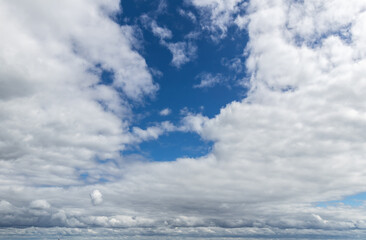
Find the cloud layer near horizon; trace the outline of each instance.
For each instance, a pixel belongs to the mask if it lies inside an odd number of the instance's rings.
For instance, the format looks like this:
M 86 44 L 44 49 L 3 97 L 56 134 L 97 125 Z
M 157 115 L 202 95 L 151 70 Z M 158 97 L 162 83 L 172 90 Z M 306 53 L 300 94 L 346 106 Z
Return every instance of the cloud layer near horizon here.
M 39 228 L 38 233 L 104 236 L 120 236 L 162 235 L 185 237 L 223 237 L 260 236 L 273 237 L 320 236 L 327 237 L 342 236 L 363 237 L 366 225 L 365 206 L 354 207 L 343 205 L 324 208 L 316 207 L 314 202 L 338 200 L 345 196 L 366 191 L 365 133 L 366 119 L 365 99 L 366 77 L 366 4 L 356 0 L 345 3 L 341 0 L 317 1 L 253 0 L 247 5 L 239 1 L 219 1 L 215 4 L 200 0 L 190 2 L 210 19 L 209 29 L 204 21 L 202 28 L 222 37 L 228 26 L 236 24 L 249 33 L 250 40 L 244 52 L 247 56 L 246 66 L 250 81 L 241 83 L 251 86 L 248 96 L 240 102 L 233 102 L 221 109 L 220 114 L 211 119 L 201 115 L 187 114 L 179 130 L 195 132 L 215 145 L 210 153 L 197 159 L 183 158 L 173 162 L 126 162 L 118 153 L 128 143 L 136 141 L 128 131 L 130 110 L 129 101 L 142 101 L 143 95 L 151 95 L 157 90 L 143 58 L 133 50 L 133 34 L 130 26 L 117 26 L 110 18 L 119 9 L 118 1 L 82 1 L 70 8 L 71 1 L 47 6 L 43 3 L 28 5 L 5 2 L 0 3 L 0 30 L 8 33 L 0 41 L 2 48 L 0 59 L 1 98 L 0 225 L 4 227 L 57 227 L 46 230 Z M 112 85 L 101 84 L 100 73 L 103 69 L 115 72 L 115 78 Z M 145 132 L 135 129 L 141 139 L 157 138 L 160 133 L 158 128 Z M 245 15 L 239 15 L 238 5 L 245 8 Z M 99 165 L 97 159 L 115 159 Z M 85 231 L 89 227 L 99 227 L 91 232 Z M 106 183 L 96 183 L 103 178 L 108 178 Z M 9 229 L 4 229 L 0 234 L 8 234 Z M 14 7 L 18 14 L 9 14 Z M 165 128 L 174 129 L 166 122 Z M 29 234 L 20 229 L 18 234 Z

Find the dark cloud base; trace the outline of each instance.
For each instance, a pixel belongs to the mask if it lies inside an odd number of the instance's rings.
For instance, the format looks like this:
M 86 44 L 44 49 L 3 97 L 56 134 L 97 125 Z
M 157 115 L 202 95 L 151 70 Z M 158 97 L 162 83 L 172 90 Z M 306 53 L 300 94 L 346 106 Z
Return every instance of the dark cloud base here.
M 289 229 L 272 229 L 273 232 L 268 231 L 268 229 L 261 230 L 256 228 L 245 228 L 233 229 L 217 228 L 213 227 L 209 228 L 172 228 L 164 229 L 156 227 L 154 228 L 136 228 L 132 229 L 114 228 L 68 228 L 56 227 L 48 228 L 31 227 L 27 228 L 0 228 L 0 238 L 3 239 L 87 239 L 124 239 L 139 240 L 162 239 L 182 239 L 189 240 L 193 239 L 222 240 L 235 239 L 242 240 L 272 239 L 301 240 L 320 239 L 324 240 L 333 239 L 341 239 L 345 240 L 352 239 L 364 239 L 366 236 L 365 230 L 354 230 L 345 234 L 344 232 L 307 229 L 297 230 L 299 233 Z M 253 232 L 261 232 L 259 231 L 268 232 L 261 234 L 253 234 Z

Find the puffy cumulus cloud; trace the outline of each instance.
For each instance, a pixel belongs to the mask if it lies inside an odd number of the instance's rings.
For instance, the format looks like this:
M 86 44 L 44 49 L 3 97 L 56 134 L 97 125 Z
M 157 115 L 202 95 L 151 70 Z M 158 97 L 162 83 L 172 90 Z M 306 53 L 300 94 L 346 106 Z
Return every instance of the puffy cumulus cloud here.
M 24 184 L 24 176 L 32 176 L 32 171 L 26 171 L 30 165 L 21 165 L 16 169 L 10 166 L 24 160 L 2 161 L 0 193 L 0 225 L 8 227 L 45 226 L 54 228 L 0 228 L 1 237 L 6 238 L 14 233 L 25 236 L 47 234 L 54 234 L 92 237 L 105 239 L 126 236 L 132 239 L 147 239 L 151 236 L 185 238 L 222 237 L 253 238 L 257 237 L 278 238 L 340 238 L 365 239 L 366 217 L 365 204 L 361 202 L 360 206 L 350 206 L 343 204 L 319 208 L 316 203 L 321 201 L 340 200 L 345 196 L 365 191 L 365 142 L 366 110 L 364 104 L 366 58 L 364 45 L 366 41 L 364 28 L 366 3 L 351 1 L 347 11 L 341 1 L 324 1 L 322 8 L 311 8 L 301 13 L 301 19 L 308 18 L 323 24 L 314 25 L 311 31 L 300 32 L 302 21 L 294 21 L 292 8 L 304 8 L 312 2 L 316 5 L 317 1 L 253 0 L 248 5 L 248 29 L 250 41 L 246 50 L 248 56 L 246 67 L 251 75 L 249 92 L 245 99 L 226 105 L 215 118 L 189 114 L 184 120 L 182 130 L 196 132 L 205 140 L 213 142 L 212 151 L 205 156 L 198 158 L 181 158 L 174 162 L 137 163 L 126 166 L 119 165 L 117 159 L 106 162 L 103 168 L 119 177 L 102 183 L 89 186 L 74 185 L 67 188 Z M 34 152 L 32 142 L 33 134 L 26 135 L 18 134 L 30 142 L 22 148 L 17 147 L 18 140 L 10 141 L 13 151 L 6 153 L 9 159 Z M 108 201 L 98 207 L 85 206 L 93 189 L 98 189 Z M 52 173 L 63 172 L 62 178 L 68 179 L 68 167 L 58 168 L 38 164 L 39 168 Z M 158 129 L 138 130 L 134 132 L 142 138 L 152 138 L 160 133 Z M 50 208 L 34 209 L 26 206 L 40 199 L 49 202 Z M 66 158 L 73 148 L 49 158 L 56 162 Z M 92 147 L 106 153 L 103 142 Z M 36 165 L 38 159 L 30 154 L 27 160 Z M 44 141 L 42 147 L 49 146 L 53 139 L 48 137 Z M 7 125 L 8 136 L 17 131 Z M 14 122 L 17 115 L 3 114 Z M 314 34 L 319 38 L 314 44 L 309 37 Z M 325 23 L 328 27 L 331 31 L 322 30 Z M 25 106 L 36 97 L 24 101 Z M 109 146 L 114 149 L 113 141 L 109 141 Z M 83 147 L 83 142 L 73 141 Z M 345 13 L 335 14 L 336 9 Z M 106 124 L 106 133 L 111 125 Z M 59 127 L 55 124 L 45 126 Z
M 324 1 L 319 8 L 319 1 L 296 2 L 280 1 L 251 1 L 248 7 L 248 30 L 250 38 L 246 51 L 249 55 L 246 65 L 251 74 L 251 87 L 247 99 L 227 105 L 215 118 L 202 121 L 202 116 L 197 116 L 196 126 L 192 128 L 204 138 L 215 142 L 212 153 L 220 164 L 235 176 L 235 181 L 246 193 L 243 201 L 265 202 L 269 201 L 304 202 L 325 201 L 366 190 L 363 183 L 366 176 L 362 170 L 365 166 L 365 139 L 363 135 L 365 123 L 365 108 L 361 103 L 365 101 L 363 96 L 366 61 L 362 46 L 365 39 L 359 28 L 364 22 L 365 3 L 354 2 L 345 11 L 343 1 Z M 317 45 L 309 44 L 311 34 L 297 30 L 304 28 L 301 21 L 294 20 L 293 11 L 288 11 L 289 8 L 307 9 L 302 16 L 320 24 L 312 27 L 311 32 L 319 37 Z M 342 35 L 344 31 L 352 33 L 346 40 Z M 241 169 L 237 175 L 230 171 L 235 169 Z M 193 121 L 194 117 L 190 116 L 188 123 Z M 305 39 L 300 44 L 298 39 Z
M 365 4 L 358 1 L 348 2 L 351 6 L 346 7 L 342 1 L 277 1 L 251 1 L 248 7 L 248 30 L 250 39 L 246 52 L 249 54 L 246 65 L 251 75 L 251 88 L 246 99 L 229 104 L 213 119 L 205 119 L 200 116 L 187 118 L 187 124 L 204 138 L 215 142 L 212 153 L 219 169 L 222 182 L 227 181 L 228 185 L 222 188 L 227 190 L 232 189 L 233 198 L 246 205 L 259 202 L 268 221 L 273 223 L 274 219 L 281 219 L 278 226 L 331 229 L 336 228 L 347 230 L 352 229 L 358 221 L 356 215 L 349 215 L 345 212 L 339 213 L 341 207 L 324 210 L 304 206 L 292 209 L 291 219 L 284 220 L 282 216 L 274 214 L 275 205 L 287 202 L 288 206 L 281 206 L 285 212 L 292 208 L 294 203 L 307 203 L 339 199 L 346 195 L 359 193 L 366 190 L 364 183 L 366 175 L 363 170 L 365 166 L 365 107 L 360 103 L 364 102 L 366 60 L 363 45 L 366 40 L 361 32 L 365 21 Z M 312 211 L 320 211 L 332 220 L 326 219 L 320 214 L 306 215 Z M 304 21 L 315 22 L 306 28 Z M 306 223 L 308 217 L 313 220 Z M 315 43 L 313 37 L 317 38 Z
M 100 191 L 96 189 L 97 190 L 94 190 L 90 193 L 90 197 L 93 205 L 100 205 L 103 201 L 103 196 L 101 192 Z
M 93 158 L 118 158 L 119 152 L 128 141 L 127 134 L 131 113 L 128 100 L 141 101 L 144 96 L 154 94 L 157 88 L 153 82 L 144 59 L 132 49 L 134 43 L 132 27 L 120 26 L 111 19 L 119 10 L 119 1 L 64 1 L 60 3 L 37 1 L 31 3 L 16 1 L 0 3 L 0 29 L 2 37 L 0 41 L 0 81 L 2 86 L 0 92 L 0 153 L 0 177 L 2 184 L 13 185 L 33 184 L 46 185 L 67 185 L 79 183 L 79 171 L 95 168 Z M 112 84 L 104 85 L 101 77 L 103 71 L 113 72 Z

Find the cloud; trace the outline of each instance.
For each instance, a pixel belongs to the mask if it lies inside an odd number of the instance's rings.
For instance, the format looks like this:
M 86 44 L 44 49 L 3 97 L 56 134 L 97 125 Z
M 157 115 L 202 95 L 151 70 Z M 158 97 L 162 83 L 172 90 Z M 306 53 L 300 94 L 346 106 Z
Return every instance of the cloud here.
M 359 91 L 364 87 L 360 77 L 365 61 L 359 58 L 360 47 L 358 42 L 361 38 L 352 38 L 352 44 L 338 36 L 337 31 L 347 26 L 350 32 L 354 32 L 362 18 L 363 12 L 354 18 L 343 17 L 334 34 L 323 35 L 320 45 L 297 44 L 296 38 L 302 37 L 296 29 L 286 27 L 291 14 L 287 12 L 287 2 L 278 1 L 275 5 L 268 1 L 252 1 L 248 8 L 250 13 L 248 29 L 250 38 L 247 49 L 249 55 L 247 66 L 251 74 L 251 87 L 248 97 L 239 102 L 230 103 L 214 118 L 200 123 L 195 129 L 203 138 L 215 142 L 212 154 L 229 169 L 236 166 L 243 171 L 239 176 L 243 177 L 241 184 L 248 198 L 243 202 L 258 201 L 265 202 L 269 199 L 290 202 L 312 202 L 336 199 L 365 190 L 362 184 L 364 176 L 357 170 L 365 167 L 362 162 L 364 137 L 361 135 L 364 110 L 358 103 L 363 98 Z M 329 18 L 319 20 L 330 24 L 333 14 L 320 14 L 316 11 L 307 14 Z M 252 180 L 256 182 L 257 188 L 250 188 Z M 339 2 L 333 1 L 333 4 L 343 5 Z M 334 26 L 323 27 L 331 30 Z M 355 182 L 354 175 L 360 176 Z M 351 161 L 353 167 L 348 166 Z M 270 15 L 271 21 L 266 17 Z M 361 4 L 355 3 L 361 8 Z M 201 120 L 201 116 L 196 117 Z
M 24 15 L 14 11 L 6 16 L 4 8 L 0 8 L 1 16 L 7 20 L 0 29 L 8 30 L 0 40 L 4 50 L 1 54 L 1 79 L 14 79 L 15 83 L 26 81 L 37 87 L 15 90 L 1 100 L 1 118 L 0 217 L 0 238 L 8 239 L 15 234 L 24 236 L 71 235 L 76 239 L 80 237 L 110 239 L 126 236 L 132 239 L 147 239 L 159 235 L 159 239 L 184 238 L 259 238 L 341 238 L 364 239 L 366 224 L 365 205 L 353 206 L 342 204 L 318 208 L 317 202 L 342 199 L 343 197 L 365 191 L 365 101 L 366 37 L 364 29 L 366 3 L 348 0 L 346 8 L 343 1 L 324 1 L 319 8 L 319 1 L 279 1 L 252 0 L 248 7 L 248 31 L 250 40 L 247 48 L 248 58 L 245 63 L 250 75 L 250 90 L 247 98 L 227 104 L 214 118 L 189 113 L 182 122 L 185 131 L 195 132 L 205 141 L 213 142 L 212 152 L 198 158 L 180 158 L 173 162 L 142 162 L 124 163 L 117 153 L 126 142 L 132 141 L 126 130 L 129 126 L 99 104 L 96 96 L 109 97 L 109 92 L 91 87 L 100 79 L 88 71 L 91 63 L 68 44 L 53 40 L 49 44 L 45 38 L 38 39 L 36 29 L 25 27 L 26 22 L 19 22 Z M 137 128 L 131 133 L 142 139 L 153 139 L 163 132 L 173 128 L 167 123 L 166 127 L 158 125 L 144 130 Z M 108 197 L 108 202 L 97 207 L 85 205 L 94 189 Z M 80 169 L 87 171 L 98 181 L 85 185 L 79 174 Z M 97 166 L 93 158 L 96 154 L 110 159 Z M 130 54 L 144 62 L 124 41 L 125 54 Z M 105 27 L 97 24 L 93 30 L 104 31 Z M 97 23 L 108 18 L 104 15 L 98 15 Z M 53 46 L 57 54 L 46 51 Z M 110 181 L 101 181 L 108 176 L 113 176 Z M 105 86 L 111 92 L 115 92 L 114 87 Z M 130 69 L 121 64 L 123 71 Z M 88 1 L 86 6 L 96 6 Z M 126 105 L 120 112 L 128 111 Z
M 201 73 L 203 74 L 199 74 L 196 78 L 200 79 L 200 83 L 193 86 L 195 88 L 208 88 L 213 87 L 216 85 L 221 84 L 227 80 L 220 74 L 212 75 L 214 74 L 208 73 Z
M 90 194 L 91 201 L 93 205 L 100 205 L 103 201 L 103 197 L 102 193 L 98 190 L 96 189 L 97 190 L 93 190 Z
M 211 1 L 203 0 L 190 0 L 186 2 L 188 2 L 198 9 L 200 11 L 201 21 L 201 25 L 204 30 L 207 30 L 212 33 L 213 39 L 222 38 L 226 36 L 228 27 L 234 24 L 235 19 L 234 17 L 243 10 L 247 6 L 247 2 L 240 0 L 215 0 Z
M 146 28 L 150 28 L 153 34 L 160 39 L 160 44 L 168 49 L 171 53 L 173 57 L 171 63 L 174 67 L 179 68 L 184 64 L 188 62 L 193 60 L 196 56 L 197 49 L 196 45 L 189 41 L 184 41 L 172 43 L 173 42 L 166 42 L 174 36 L 171 31 L 165 27 L 160 27 L 154 19 L 149 16 L 145 14 L 141 16 L 142 23 L 144 24 Z
M 162 110 L 158 113 L 162 116 L 166 116 L 170 114 L 171 113 L 171 109 L 167 108 L 166 108 Z
M 153 82 L 145 61 L 138 53 L 132 50 L 133 40 L 133 29 L 128 26 L 120 26 L 111 20 L 110 16 L 119 13 L 119 1 L 81 1 L 75 4 L 70 1 L 55 4 L 50 2 L 36 1 L 31 4 L 12 2 L 0 3 L 1 21 L 1 36 L 0 45 L 3 50 L 0 55 L 0 79 L 2 85 L 0 105 L 1 110 L 0 123 L 2 127 L 0 133 L 0 158 L 1 172 L 0 181 L 5 184 L 16 185 L 28 184 L 67 185 L 79 183 L 79 170 L 98 168 L 93 158 L 118 158 L 120 150 L 124 148 L 131 116 L 130 101 L 143 101 L 144 96 L 153 95 L 158 87 Z M 102 83 L 101 74 L 103 70 L 113 72 L 113 84 L 106 85 Z M 18 176 L 13 179 L 10 175 Z
M 172 32 L 168 29 L 164 27 L 161 27 L 157 25 L 156 21 L 152 21 L 151 26 L 153 34 L 161 39 L 168 39 L 172 38 Z
M 45 200 L 35 200 L 30 203 L 30 208 L 37 209 L 48 209 L 50 208 L 50 204 Z
M 145 28 L 150 29 L 154 35 L 155 36 L 159 38 L 161 39 L 159 40 L 169 39 L 173 37 L 173 35 L 171 31 L 165 27 L 162 27 L 157 24 L 156 20 L 147 14 L 143 14 L 140 18 L 141 21 Z
M 179 68 L 184 64 L 188 62 L 193 60 L 196 56 L 197 48 L 193 43 L 189 42 L 184 42 L 168 43 L 164 42 L 163 45 L 165 45 L 170 51 L 173 57 L 171 64 L 176 67 Z
M 167 0 L 160 0 L 157 10 L 156 9 L 157 14 L 160 14 L 165 13 L 168 7 L 168 5 L 166 1 Z
M 196 23 L 197 19 L 195 15 L 190 11 L 187 11 L 182 9 L 178 9 L 178 12 L 180 15 L 189 19 L 194 23 Z
M 231 59 L 223 58 L 221 61 L 222 65 L 226 67 L 232 71 L 237 74 L 243 73 L 245 68 L 245 66 L 241 58 L 237 57 Z
M 156 139 L 163 134 L 169 132 L 175 131 L 178 129 L 173 124 L 168 121 L 164 121 L 154 126 L 151 126 L 145 129 L 142 129 L 138 127 L 133 127 L 132 131 L 131 140 L 130 142 L 135 143 Z

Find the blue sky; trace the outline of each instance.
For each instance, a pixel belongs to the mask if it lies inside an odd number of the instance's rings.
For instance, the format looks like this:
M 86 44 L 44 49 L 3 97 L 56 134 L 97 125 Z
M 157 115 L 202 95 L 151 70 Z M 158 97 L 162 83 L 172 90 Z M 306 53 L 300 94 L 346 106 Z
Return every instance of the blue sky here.
M 0 167 L 0 239 L 234 239 L 366 239 L 365 171 L 366 115 L 365 100 L 366 82 L 366 2 L 356 0 L 310 0 L 306 1 L 286 0 L 121 0 L 65 0 L 60 2 L 36 0 L 31 1 L 0 1 Z
M 206 116 L 213 117 L 218 114 L 221 108 L 232 101 L 238 101 L 245 96 L 247 89 L 242 83 L 246 80 L 245 67 L 239 72 L 227 65 L 236 60 L 245 61 L 243 50 L 248 40 L 246 31 L 241 31 L 235 26 L 229 28 L 227 33 L 230 37 L 214 41 L 208 32 L 200 32 L 199 26 L 188 17 L 181 15 L 180 11 L 190 12 L 200 20 L 197 9 L 182 1 L 165 2 L 157 0 L 158 1 L 127 1 L 121 3 L 123 12 L 116 21 L 120 24 L 132 24 L 137 28 L 142 47 L 137 50 L 145 59 L 149 67 L 161 73 L 155 79 L 160 88 L 157 95 L 141 104 L 135 104 L 134 111 L 140 116 L 135 125 L 142 128 L 148 127 L 162 121 L 170 121 L 178 125 L 183 115 L 182 111 L 187 111 L 195 113 L 201 113 Z M 157 141 L 145 142 L 134 148 L 132 153 L 140 152 L 152 161 L 159 161 L 174 160 L 180 157 L 196 157 L 204 155 L 211 149 L 211 143 L 203 141 L 196 134 L 186 133 L 168 133 Z M 149 27 L 143 22 L 142 17 L 147 15 L 160 26 L 167 28 L 173 33 L 170 42 L 190 42 L 198 49 L 190 61 L 178 67 L 171 64 L 172 60 L 172 54 L 166 47 L 161 44 L 160 38 L 154 35 Z M 203 88 L 196 88 L 204 74 L 220 75 L 224 82 Z M 168 116 L 160 116 L 160 111 L 167 108 L 171 110 Z M 195 32 L 200 35 L 187 41 L 187 35 Z

